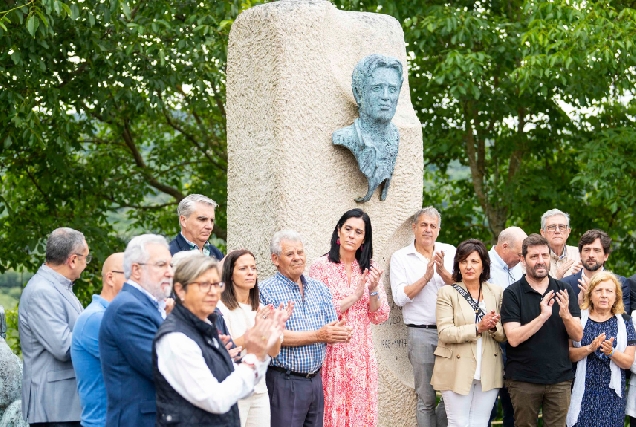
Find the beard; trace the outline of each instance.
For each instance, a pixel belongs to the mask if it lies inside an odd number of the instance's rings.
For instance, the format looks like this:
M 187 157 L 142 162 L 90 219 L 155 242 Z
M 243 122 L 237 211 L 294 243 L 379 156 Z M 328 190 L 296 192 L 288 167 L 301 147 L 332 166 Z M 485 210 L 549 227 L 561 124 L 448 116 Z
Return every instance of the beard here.
M 548 268 L 546 264 L 536 264 L 531 268 L 527 268 L 526 271 L 526 275 L 527 275 L 535 279 L 542 279 L 548 276 L 549 272 Z M 543 273 L 537 273 L 537 269 L 538 270 L 542 268 L 545 272 Z
M 590 266 L 587 262 L 584 262 L 583 264 L 583 268 L 588 271 L 592 272 L 596 272 L 597 271 L 602 267 L 603 267 L 604 263 L 594 262 L 596 263 Z
M 172 286 L 168 286 L 166 290 L 164 290 L 161 283 L 147 283 L 144 287 L 149 293 L 159 301 L 162 301 L 170 296 Z

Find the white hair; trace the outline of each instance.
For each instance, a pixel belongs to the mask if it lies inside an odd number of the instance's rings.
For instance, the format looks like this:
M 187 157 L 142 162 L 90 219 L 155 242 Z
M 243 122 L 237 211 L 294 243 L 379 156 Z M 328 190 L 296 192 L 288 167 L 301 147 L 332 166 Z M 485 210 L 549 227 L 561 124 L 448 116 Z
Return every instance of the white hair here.
M 270 245 L 270 253 L 273 254 L 280 255 L 282 250 L 281 243 L 284 239 L 286 241 L 299 242 L 304 243 L 300 234 L 293 230 L 289 229 L 287 230 L 283 230 L 276 232 L 272 238 Z
M 179 217 L 183 216 L 187 218 L 193 213 L 196 203 L 203 203 L 215 208 L 217 207 L 217 203 L 211 199 L 203 195 L 197 194 L 191 194 L 180 201 L 178 208 L 178 215 Z
M 559 215 L 564 216 L 566 219 L 567 224 L 566 224 L 569 228 L 569 214 L 561 211 L 562 210 L 556 209 L 552 209 L 547 211 L 542 215 L 541 220 L 541 229 L 545 229 L 546 224 L 546 220 L 551 217 Z
M 175 253 L 172 257 L 172 264 L 174 269 L 176 270 L 177 266 L 182 262 L 190 258 L 195 255 L 200 254 L 202 253 L 198 251 L 182 251 Z
M 169 250 L 169 247 L 164 236 L 153 234 L 144 234 L 133 238 L 128 244 L 124 253 L 124 260 L 123 265 L 125 278 L 129 279 L 132 272 L 132 264 L 137 263 L 142 263 L 147 262 L 150 256 L 147 251 L 147 246 L 153 244 L 162 246 Z
M 411 218 L 411 224 L 414 225 L 418 222 L 419 218 L 423 215 L 432 216 L 437 218 L 438 222 L 437 226 L 441 229 L 441 216 L 439 212 L 436 208 L 432 206 L 428 206 L 417 211 Z

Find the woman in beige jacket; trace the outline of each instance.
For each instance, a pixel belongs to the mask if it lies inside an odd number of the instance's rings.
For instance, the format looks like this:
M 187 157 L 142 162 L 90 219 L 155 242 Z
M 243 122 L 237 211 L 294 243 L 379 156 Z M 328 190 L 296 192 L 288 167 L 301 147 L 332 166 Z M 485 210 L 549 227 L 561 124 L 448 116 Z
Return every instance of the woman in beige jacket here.
M 503 342 L 505 337 L 499 314 L 502 302 L 503 288 L 486 282 L 490 277 L 490 261 L 486 247 L 480 240 L 470 239 L 458 245 L 454 260 L 453 278 L 457 283 L 441 288 L 438 292 L 436 311 L 436 320 L 439 339 L 431 383 L 435 389 L 441 391 L 445 403 L 449 427 L 484 427 L 488 425 L 489 417 L 499 390 L 503 384 L 503 371 L 502 356 L 498 342 Z

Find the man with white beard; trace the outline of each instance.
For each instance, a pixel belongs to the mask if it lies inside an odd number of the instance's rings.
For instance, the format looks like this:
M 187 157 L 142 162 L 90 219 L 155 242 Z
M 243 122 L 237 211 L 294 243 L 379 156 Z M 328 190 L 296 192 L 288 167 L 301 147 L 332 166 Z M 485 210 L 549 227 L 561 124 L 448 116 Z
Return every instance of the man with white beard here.
M 153 377 L 152 345 L 155 334 L 166 315 L 164 302 L 171 292 L 173 272 L 170 253 L 167 242 L 164 237 L 152 234 L 146 234 L 132 238 L 124 253 L 124 274 L 126 281 L 121 291 L 105 311 L 99 335 L 99 346 L 102 368 L 107 396 L 106 426 L 113 427 L 125 426 L 136 427 L 149 427 L 156 425 L 156 398 Z

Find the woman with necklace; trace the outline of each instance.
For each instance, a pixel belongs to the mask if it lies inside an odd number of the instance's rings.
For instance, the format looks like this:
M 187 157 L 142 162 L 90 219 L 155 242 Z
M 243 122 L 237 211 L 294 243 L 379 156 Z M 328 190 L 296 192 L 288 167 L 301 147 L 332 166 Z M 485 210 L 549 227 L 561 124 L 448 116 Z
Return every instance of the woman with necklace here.
M 435 362 L 431 383 L 435 389 L 441 391 L 445 403 L 449 427 L 486 427 L 499 390 L 503 384 L 503 369 L 501 349 L 498 343 L 505 341 L 504 331 L 499 318 L 503 294 L 503 288 L 487 282 L 490 277 L 490 261 L 486 247 L 480 240 L 470 239 L 461 243 L 457 248 L 454 260 L 453 273 L 454 285 L 445 286 L 438 291 L 436 315 L 439 344 L 435 351 Z
M 383 272 L 372 259 L 372 231 L 370 217 L 360 209 L 352 209 L 344 213 L 333 230 L 330 251 L 312 264 L 309 275 L 325 283 L 331 292 L 335 309 L 340 319 L 345 319 L 347 326 L 354 328 L 350 343 L 328 345 L 322 372 L 324 396 L 324 427 L 375 427 L 378 423 L 378 369 L 373 347 L 371 324 L 380 324 L 387 320 L 389 315 L 389 308 L 384 288 L 380 283 L 380 278 Z
M 606 427 L 623 426 L 626 406 L 625 388 L 626 378 L 626 369 L 630 368 L 634 360 L 636 340 L 636 333 L 630 317 L 624 314 L 621 285 L 617 277 L 608 271 L 600 271 L 593 276 L 587 288 L 581 307 L 581 321 L 583 328 L 583 339 L 579 342 L 571 342 L 569 353 L 571 362 L 577 362 L 575 379 L 566 423 L 568 427 Z

